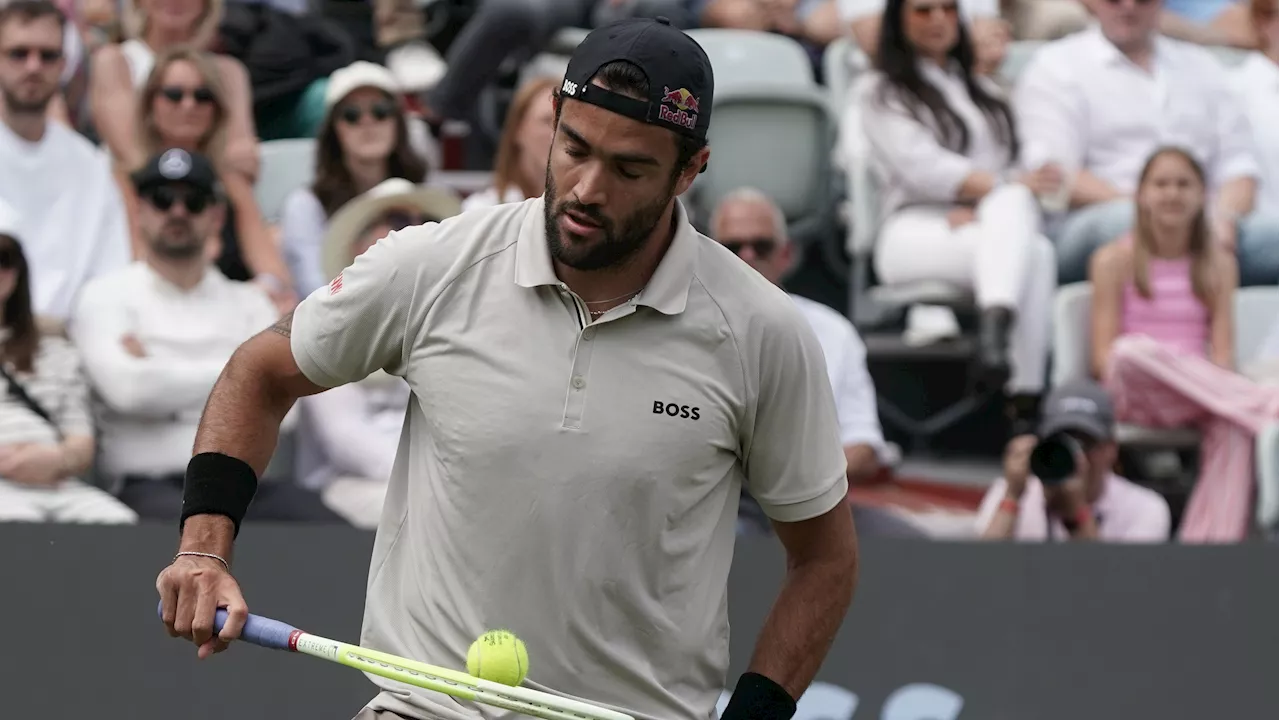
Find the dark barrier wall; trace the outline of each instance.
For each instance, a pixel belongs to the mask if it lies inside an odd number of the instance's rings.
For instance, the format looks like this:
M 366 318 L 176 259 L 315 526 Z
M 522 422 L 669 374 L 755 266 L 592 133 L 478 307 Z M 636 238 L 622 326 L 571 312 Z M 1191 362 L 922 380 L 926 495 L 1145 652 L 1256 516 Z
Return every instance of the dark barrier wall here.
M 1277 717 L 1278 557 L 1274 544 L 1215 548 L 1080 546 L 1007 546 L 912 542 L 866 542 L 860 590 L 852 613 L 797 718 L 804 720 L 1271 720 Z M 348 720 L 373 693 L 360 673 L 314 659 L 240 645 L 206 662 L 196 662 L 194 648 L 166 636 L 155 615 L 154 576 L 167 562 L 177 539 L 173 527 L 91 528 L 0 524 L 0 617 L 4 618 L 4 650 L 0 654 L 0 717 L 5 719 L 202 720 L 206 718 Z M 251 609 L 336 639 L 358 641 L 371 535 L 349 530 L 245 526 L 235 566 Z M 782 552 L 772 540 L 742 539 L 731 585 L 733 678 L 741 671 L 782 576 Z

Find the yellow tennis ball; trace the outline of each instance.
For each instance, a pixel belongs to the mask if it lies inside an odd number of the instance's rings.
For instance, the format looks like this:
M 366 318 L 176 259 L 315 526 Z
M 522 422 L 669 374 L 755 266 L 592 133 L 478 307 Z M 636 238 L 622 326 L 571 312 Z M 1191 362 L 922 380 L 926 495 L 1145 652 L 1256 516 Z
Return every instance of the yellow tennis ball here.
M 467 670 L 469 674 L 487 680 L 512 686 L 520 685 L 528 673 L 529 661 L 525 644 L 511 632 L 504 630 L 492 630 L 481 635 L 470 647 L 467 654 Z

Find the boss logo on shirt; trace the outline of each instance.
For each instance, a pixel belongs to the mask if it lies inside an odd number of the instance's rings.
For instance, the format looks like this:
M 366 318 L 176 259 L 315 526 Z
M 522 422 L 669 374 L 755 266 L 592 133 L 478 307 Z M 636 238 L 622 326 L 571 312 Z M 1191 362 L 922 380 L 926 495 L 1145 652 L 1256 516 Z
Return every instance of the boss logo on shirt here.
M 685 419 L 700 420 L 700 408 L 687 405 L 681 405 L 674 403 L 665 403 L 661 401 L 654 401 L 653 406 L 653 414 L 666 415 L 672 417 L 679 417 Z

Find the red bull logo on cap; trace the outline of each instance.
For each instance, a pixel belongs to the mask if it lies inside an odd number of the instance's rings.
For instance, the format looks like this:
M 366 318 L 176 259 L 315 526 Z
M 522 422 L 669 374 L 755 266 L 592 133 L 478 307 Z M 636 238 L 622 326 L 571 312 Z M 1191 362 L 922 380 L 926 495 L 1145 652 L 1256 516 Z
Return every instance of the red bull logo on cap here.
M 698 97 L 693 96 L 686 88 L 680 88 L 673 90 L 664 85 L 662 101 L 658 113 L 659 119 L 692 130 L 696 124 L 699 107 Z M 668 106 L 674 106 L 675 110 Z

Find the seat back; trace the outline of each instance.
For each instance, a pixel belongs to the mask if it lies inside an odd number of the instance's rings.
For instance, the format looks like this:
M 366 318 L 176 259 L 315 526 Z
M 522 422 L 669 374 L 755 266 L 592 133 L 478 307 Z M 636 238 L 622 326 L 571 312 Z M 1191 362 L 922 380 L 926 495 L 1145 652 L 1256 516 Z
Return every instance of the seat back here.
M 1053 325 L 1053 361 L 1052 384 L 1056 386 L 1071 380 L 1091 376 L 1090 360 L 1091 346 L 1089 336 L 1092 286 L 1088 281 L 1061 286 L 1057 291 L 1054 302 Z M 1237 365 L 1247 362 L 1262 350 L 1261 346 L 1270 335 L 1280 316 L 1280 288 L 1273 286 L 1242 288 L 1237 291 L 1235 302 L 1235 338 L 1234 359 Z
M 269 223 L 274 223 L 279 219 L 286 197 L 295 190 L 309 185 L 314 179 L 316 159 L 316 140 L 309 138 L 266 141 L 260 145 L 260 172 L 254 191 L 255 197 L 265 220 Z
M 1258 484 L 1258 492 L 1256 512 L 1257 522 L 1261 528 L 1274 531 L 1280 519 L 1280 467 L 1280 428 L 1274 422 L 1258 437 L 1256 445 L 1256 469 Z
M 715 77 L 715 89 L 717 93 L 723 88 L 730 88 L 743 83 L 799 83 L 807 85 L 817 85 L 809 56 L 801 45 L 793 39 L 777 34 L 745 30 L 713 28 L 704 28 L 686 32 L 703 48 L 711 62 Z

